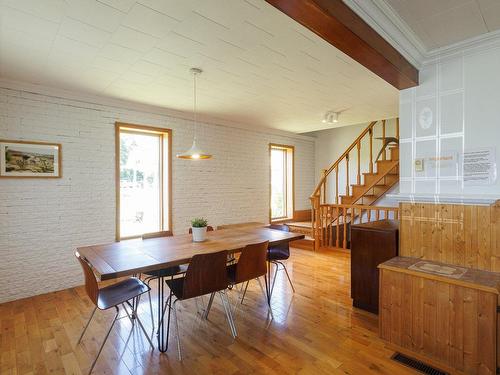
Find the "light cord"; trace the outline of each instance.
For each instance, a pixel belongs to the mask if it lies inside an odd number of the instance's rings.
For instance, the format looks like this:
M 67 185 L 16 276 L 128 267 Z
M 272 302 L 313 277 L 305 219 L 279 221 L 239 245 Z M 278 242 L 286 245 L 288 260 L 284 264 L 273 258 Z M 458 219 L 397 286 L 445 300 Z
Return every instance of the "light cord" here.
M 199 74 L 195 72 L 194 75 L 194 86 L 193 84 L 194 90 L 193 96 L 194 100 L 193 102 L 194 122 L 194 142 L 196 142 L 197 128 L 197 74 Z

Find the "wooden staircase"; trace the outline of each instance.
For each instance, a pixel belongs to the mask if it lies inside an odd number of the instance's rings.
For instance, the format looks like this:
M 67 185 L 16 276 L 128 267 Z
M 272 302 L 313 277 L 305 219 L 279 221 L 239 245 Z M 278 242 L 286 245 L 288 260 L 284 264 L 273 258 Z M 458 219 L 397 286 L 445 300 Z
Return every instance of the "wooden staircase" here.
M 311 217 L 311 222 L 293 222 L 287 223 L 291 231 L 306 234 L 306 242 L 309 237 L 309 246 L 315 249 L 322 247 L 337 247 L 349 248 L 351 223 L 355 223 L 376 220 L 384 218 L 397 218 L 398 214 L 397 208 L 375 206 L 376 202 L 388 192 L 399 180 L 399 145 L 392 143 L 387 147 L 382 146 L 386 143 L 386 120 L 371 122 L 338 159 L 322 172 L 319 183 L 310 198 L 312 206 Z M 393 139 L 399 139 L 399 124 L 396 118 L 395 126 Z M 369 148 L 369 157 L 363 160 L 361 151 L 363 147 Z M 373 160 L 374 146 L 378 155 L 380 150 L 380 160 Z M 351 165 L 354 164 L 356 173 L 352 174 Z M 339 186 L 341 173 L 345 180 Z M 378 145 L 374 145 L 374 139 L 379 140 Z M 378 130 L 380 137 L 373 137 Z
M 381 197 L 393 186 L 399 181 L 399 146 L 389 147 L 389 159 L 376 161 L 376 172 L 370 172 L 362 173 L 363 177 L 363 184 L 351 184 L 350 195 L 341 195 L 340 198 L 341 204 L 351 205 L 354 204 L 371 205 L 374 203 Z

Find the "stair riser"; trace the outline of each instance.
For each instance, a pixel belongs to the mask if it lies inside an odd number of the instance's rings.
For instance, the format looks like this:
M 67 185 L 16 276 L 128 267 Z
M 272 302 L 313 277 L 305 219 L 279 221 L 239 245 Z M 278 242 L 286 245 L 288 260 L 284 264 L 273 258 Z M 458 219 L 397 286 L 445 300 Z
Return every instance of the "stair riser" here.
M 390 156 L 391 160 L 396 161 L 394 160 L 399 160 L 399 147 L 394 147 L 390 148 Z
M 375 195 L 379 195 L 387 190 L 387 185 L 390 185 L 388 184 L 381 184 L 379 185 L 375 185 L 371 188 L 369 189 L 368 193 Z M 360 195 L 366 194 L 366 190 L 367 190 L 366 186 L 353 186 L 352 191 L 352 196 L 362 196 Z M 385 181 L 381 181 L 382 183 Z

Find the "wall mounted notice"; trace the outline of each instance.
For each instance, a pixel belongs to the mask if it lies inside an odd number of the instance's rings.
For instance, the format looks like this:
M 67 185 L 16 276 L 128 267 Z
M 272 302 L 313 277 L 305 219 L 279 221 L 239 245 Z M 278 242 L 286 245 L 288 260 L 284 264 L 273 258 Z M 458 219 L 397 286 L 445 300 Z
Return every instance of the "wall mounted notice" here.
M 489 148 L 485 148 L 466 150 L 463 155 L 463 177 L 464 185 L 470 186 L 475 185 L 487 185 L 492 184 L 495 182 L 497 175 L 497 171 L 495 151 L 494 146 Z
M 428 158 L 429 164 L 430 169 L 439 169 L 439 175 L 442 177 L 456 177 L 458 174 L 458 159 L 459 151 L 443 151 L 440 156 L 434 156 Z

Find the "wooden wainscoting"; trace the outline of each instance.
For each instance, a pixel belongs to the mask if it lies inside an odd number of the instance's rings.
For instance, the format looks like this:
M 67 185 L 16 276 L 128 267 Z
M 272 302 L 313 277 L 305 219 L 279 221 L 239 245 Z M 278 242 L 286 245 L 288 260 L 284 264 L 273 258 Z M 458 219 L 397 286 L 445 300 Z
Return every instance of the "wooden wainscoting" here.
M 380 336 L 389 343 L 388 347 L 454 374 L 488 374 L 492 375 L 496 373 L 497 345 L 497 305 L 498 291 L 495 286 L 500 276 L 488 272 L 469 270 L 465 280 L 440 277 L 421 272 L 411 272 L 405 266 L 398 269 L 397 258 L 380 265 Z M 400 258 L 402 263 L 420 261 L 412 258 Z
M 451 204 L 417 203 L 400 203 L 401 224 L 400 233 L 400 255 L 404 256 L 437 261 L 477 269 L 500 272 L 500 200 L 490 206 Z

